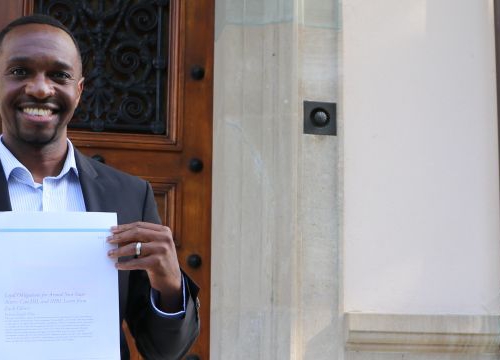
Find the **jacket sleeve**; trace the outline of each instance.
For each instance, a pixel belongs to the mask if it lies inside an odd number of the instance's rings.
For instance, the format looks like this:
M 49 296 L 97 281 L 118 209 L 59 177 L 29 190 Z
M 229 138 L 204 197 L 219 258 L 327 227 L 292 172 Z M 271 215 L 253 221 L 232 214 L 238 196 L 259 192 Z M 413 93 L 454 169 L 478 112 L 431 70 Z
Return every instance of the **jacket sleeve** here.
M 199 290 L 192 280 L 183 273 L 186 284 L 186 313 L 184 318 L 174 319 L 161 316 L 152 306 L 150 298 L 151 287 L 146 271 L 131 271 L 129 279 L 129 295 L 125 317 L 138 349 L 142 356 L 148 360 L 180 359 L 189 349 L 199 334 L 199 320 L 197 295 Z M 159 217 L 151 186 L 147 182 L 143 210 L 143 221 L 147 222 L 160 223 Z

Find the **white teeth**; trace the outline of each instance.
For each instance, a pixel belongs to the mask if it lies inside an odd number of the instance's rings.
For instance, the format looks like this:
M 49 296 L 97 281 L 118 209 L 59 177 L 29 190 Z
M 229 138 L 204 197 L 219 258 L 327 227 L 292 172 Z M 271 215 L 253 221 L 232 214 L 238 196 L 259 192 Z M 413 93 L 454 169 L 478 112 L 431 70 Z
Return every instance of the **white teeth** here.
M 24 107 L 23 112 L 30 115 L 41 116 L 48 116 L 52 114 L 52 110 L 48 109 L 34 108 L 25 108 Z

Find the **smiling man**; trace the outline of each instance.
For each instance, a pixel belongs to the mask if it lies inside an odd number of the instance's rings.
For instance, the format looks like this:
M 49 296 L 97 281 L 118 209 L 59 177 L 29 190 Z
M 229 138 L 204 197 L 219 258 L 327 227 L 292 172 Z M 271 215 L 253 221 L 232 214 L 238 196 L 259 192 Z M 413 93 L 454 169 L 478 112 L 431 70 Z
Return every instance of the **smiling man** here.
M 189 348 L 199 332 L 197 305 L 198 288 L 180 269 L 170 228 L 161 225 L 150 185 L 141 179 L 125 174 L 82 155 L 67 138 L 67 126 L 79 102 L 83 88 L 82 63 L 77 43 L 69 30 L 53 18 L 41 15 L 34 15 L 15 20 L 0 32 L 0 113 L 3 134 L 0 139 L 0 211 L 92 211 L 117 212 L 119 225 L 113 229 L 108 241 L 119 246 L 107 255 L 112 258 L 125 258 L 129 260 L 118 262 L 120 294 L 120 320 L 126 320 L 142 355 L 147 359 L 180 359 Z M 128 347 L 122 335 L 122 359 L 129 359 Z
M 15 157 L 30 170 L 35 180 L 40 183 L 44 177 L 60 173 L 67 150 L 66 129 L 80 98 L 83 88 L 82 68 L 79 53 L 70 36 L 61 29 L 44 24 L 35 23 L 14 27 L 3 37 L 0 50 L 0 69 L 2 78 L 0 82 L 0 112 L 3 132 L 2 141 Z

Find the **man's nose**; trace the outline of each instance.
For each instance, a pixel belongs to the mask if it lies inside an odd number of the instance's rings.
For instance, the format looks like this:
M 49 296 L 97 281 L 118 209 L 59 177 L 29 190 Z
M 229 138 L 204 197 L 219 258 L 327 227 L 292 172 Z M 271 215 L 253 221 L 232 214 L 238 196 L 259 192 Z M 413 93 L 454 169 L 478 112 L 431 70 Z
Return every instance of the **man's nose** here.
M 38 74 L 31 79 L 27 84 L 25 90 L 26 94 L 40 99 L 44 99 L 54 95 L 54 89 L 52 85 L 50 80 L 43 74 Z

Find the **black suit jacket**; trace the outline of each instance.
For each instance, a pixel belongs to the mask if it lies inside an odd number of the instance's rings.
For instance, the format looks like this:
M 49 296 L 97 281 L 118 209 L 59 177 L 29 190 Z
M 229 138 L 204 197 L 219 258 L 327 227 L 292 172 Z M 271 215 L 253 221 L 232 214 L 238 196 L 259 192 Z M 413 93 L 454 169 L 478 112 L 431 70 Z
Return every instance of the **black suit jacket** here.
M 120 324 L 125 319 L 136 342 L 137 347 L 145 359 L 179 359 L 189 348 L 196 338 L 199 332 L 199 321 L 197 303 L 198 288 L 185 274 L 187 303 L 186 316 L 182 319 L 171 319 L 162 317 L 155 312 L 151 305 L 150 296 L 150 286 L 147 274 L 143 271 L 119 271 Z M 75 157 L 86 208 L 87 212 L 117 212 L 118 224 L 123 224 L 138 221 L 160 223 L 156 205 L 150 184 L 141 179 L 119 171 L 87 157 L 75 149 Z M 7 184 L 2 166 L 0 166 L 0 211 L 12 211 Z M 129 350 L 121 330 L 121 351 L 123 360 L 129 359 Z

